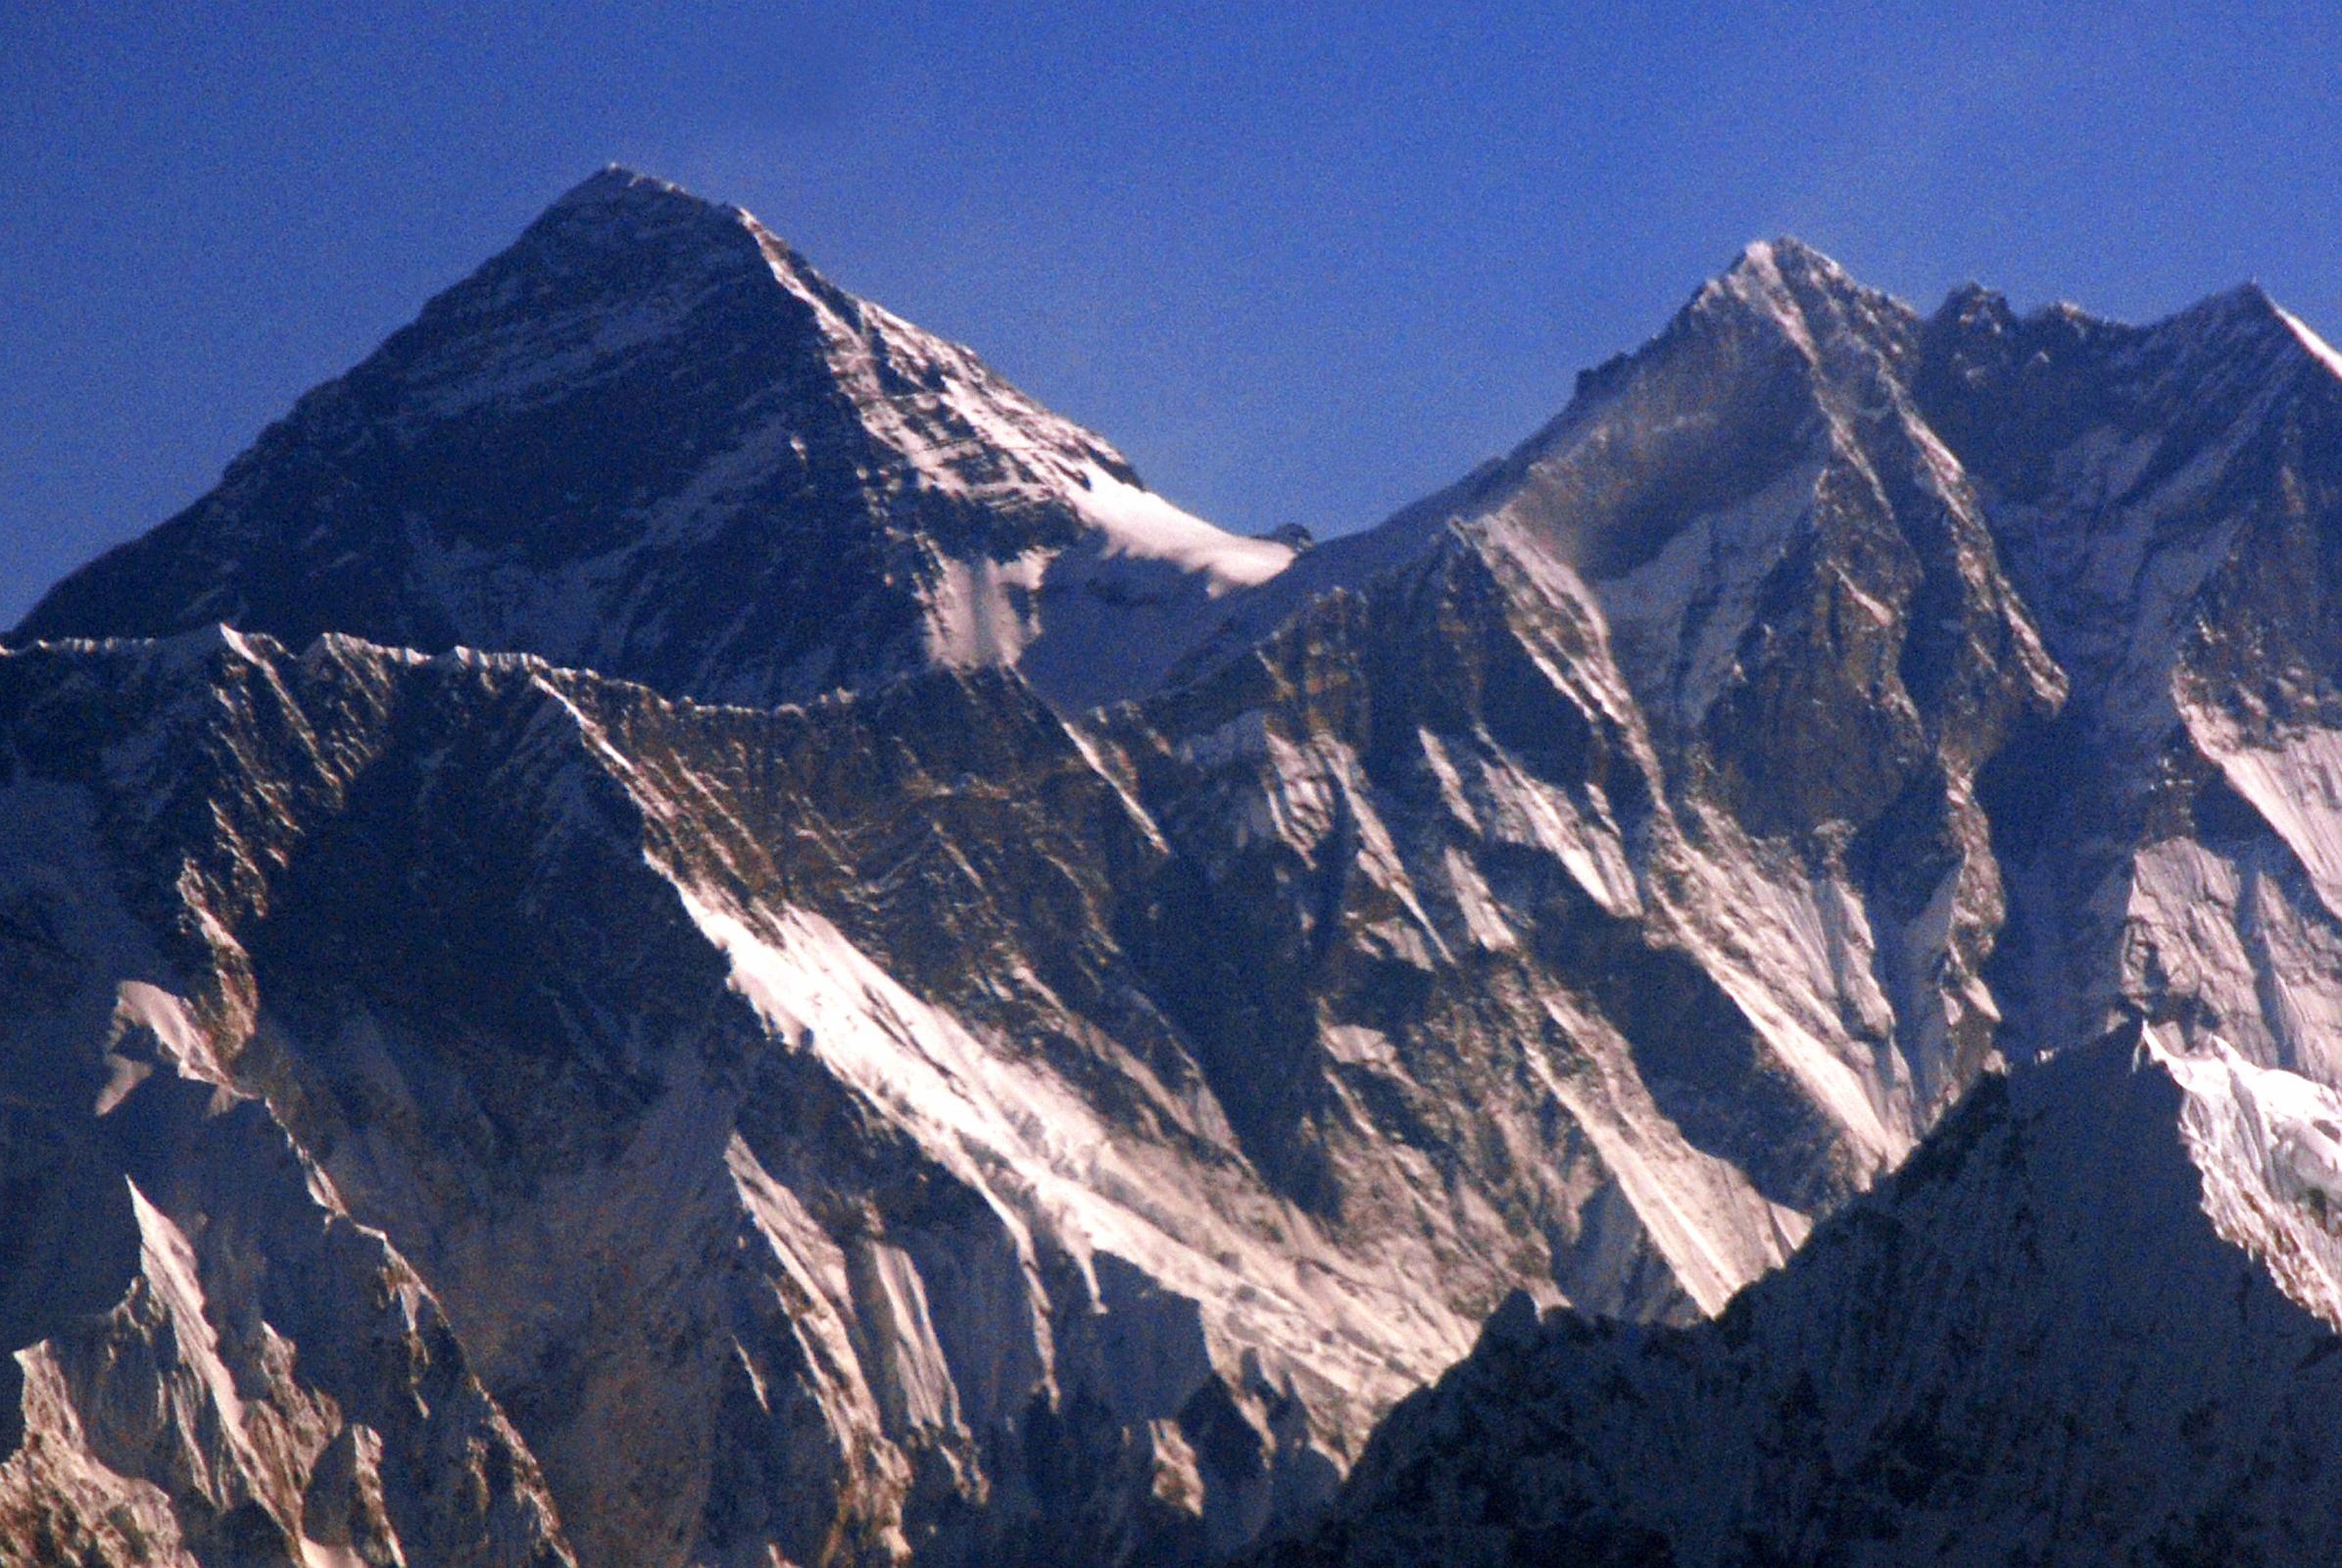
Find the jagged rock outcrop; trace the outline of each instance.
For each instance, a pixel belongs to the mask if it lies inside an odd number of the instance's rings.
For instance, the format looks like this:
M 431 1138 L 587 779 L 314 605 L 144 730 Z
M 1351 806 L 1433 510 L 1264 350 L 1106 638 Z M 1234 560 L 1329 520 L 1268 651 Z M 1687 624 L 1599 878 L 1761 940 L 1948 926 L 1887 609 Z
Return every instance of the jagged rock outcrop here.
M 1928 427 L 1909 388 L 1922 322 L 1900 303 L 1862 288 L 1815 253 L 1785 242 L 1755 247 L 1645 348 L 1587 374 L 1571 409 L 1513 455 L 1363 535 L 1327 544 L 1239 603 L 1232 637 L 1262 637 L 1328 594 L 1391 582 L 1434 560 L 1474 555 L 1504 586 L 1475 614 L 1506 621 L 1538 668 L 1561 671 L 1626 766 L 1635 825 L 1615 838 L 1620 863 L 1639 886 L 1635 913 L 1718 999 L 1713 1008 L 1643 1025 L 1643 1051 L 1692 1053 L 1653 1073 L 1678 1126 L 1700 1126 L 1745 1170 L 1779 1153 L 1814 1186 L 1768 1189 L 1810 1214 L 1888 1169 L 1994 1055 L 1997 1006 L 1982 979 L 2005 918 L 2006 895 L 1978 788 L 2004 747 L 2059 712 L 2068 685 L 2009 575 L 1977 487 Z M 1419 648 L 1391 669 L 1422 691 L 1450 657 Z M 1785 1086 L 1773 1106 L 1748 1102 L 1748 1075 Z M 1546 715 L 1548 744 L 1568 744 L 1571 724 Z M 1618 988 L 1649 1006 L 1650 983 L 1639 975 Z M 1746 1060 L 1747 1073 L 1719 1070 L 1718 1053 Z
M 1571 827 L 1625 764 L 1550 742 L 1555 689 L 1491 611 L 1489 562 L 1463 552 L 1346 636 L 1309 622 L 1230 678 L 1242 690 L 1409 638 L 1431 594 L 1487 665 L 1439 699 L 1454 753 L 1416 723 L 1409 778 L 1378 783 L 1330 711 L 1303 766 L 1277 736 L 1293 705 L 1215 719 L 1232 692 L 1201 687 L 1093 731 L 1063 721 L 1011 673 L 938 674 L 804 710 L 708 709 L 522 659 L 419 656 L 328 637 L 299 656 L 236 634 L 33 649 L 0 658 L 9 790 L 80 813 L 74 878 L 127 934 L 111 945 L 76 941 L 47 871 L 11 888 L 11 933 L 91 997 L 140 997 L 184 1021 L 180 1054 L 308 1167 L 334 1206 L 411 1265 L 537 1468 L 579 1560 L 979 1561 L 1186 1560 L 1224 1553 L 1325 1494 L 1383 1406 L 1461 1353 L 1480 1313 L 1524 1281 L 1619 1312 L 1692 1312 L 1781 1256 L 1838 1173 L 1830 1132 L 1792 1091 L 1726 1050 L 1704 1068 L 1812 1139 L 1750 1175 L 1669 1121 L 1635 1051 L 1665 1049 L 1672 1015 L 1730 1007 L 1665 942 L 1634 934 L 1634 875 L 1599 822 Z M 101 1086 L 108 1035 L 23 1017 Z M 1405 641 L 1364 670 L 1354 699 L 1398 676 Z M 300 1336 L 237 1288 L 232 1311 L 257 1311 L 306 1366 Z M 187 1173 L 189 1214 L 241 1175 Z M 1626 999 L 1615 979 L 1640 973 L 1690 998 Z M 73 1126 L 107 1100 L 96 1088 L 46 1118 Z M 1420 765 L 1433 753 L 1473 774 L 1443 787 Z M 319 1395 L 355 1409 L 367 1391 L 331 1381 Z
M 1732 800 L 1740 779 L 1779 790 L 1822 737 L 1850 760 L 1825 766 L 1858 841 L 1866 798 L 1910 820 L 1910 787 L 1863 773 L 1895 763 L 1899 710 L 1929 733 L 1927 692 L 1969 730 L 1922 773 L 1992 893 L 1958 967 L 2012 1078 L 1988 1077 L 1891 1191 L 1823 1229 L 1783 1275 L 1753 1286 L 1717 1323 L 1672 1335 L 1511 1308 L 1463 1368 L 1389 1425 L 1323 1529 L 1276 1555 L 1291 1562 L 2314 1561 L 2327 1556 L 2338 1489 L 2319 1437 L 2336 1407 L 2323 1368 L 2338 1342 L 2327 1173 L 2336 1101 L 2333 711 L 2342 662 L 2325 626 L 2342 494 L 2342 359 L 2256 289 L 2237 290 L 2146 328 L 2098 321 L 2062 307 L 2020 319 L 1982 290 L 1962 290 L 1930 320 L 1858 291 L 1809 251 L 1758 247 L 1649 350 L 1589 376 L 1578 409 L 1518 455 L 1408 521 L 1528 527 L 1580 565 L 1686 795 Z M 1939 506 L 1898 500 L 1886 514 L 1925 557 L 1930 517 L 1950 570 L 1935 588 L 1863 576 L 1821 505 L 1783 531 L 1731 484 L 1642 545 L 1609 476 L 1616 455 L 1672 433 L 1704 455 L 1745 416 L 1728 381 L 1681 406 L 1642 393 L 1649 359 L 1707 313 L 1755 301 L 1780 318 L 1803 364 L 1845 362 L 1849 334 L 1876 347 L 1854 383 L 1855 429 L 1898 428 L 1934 475 Z M 1870 610 L 1796 645 L 1817 558 Z M 1851 732 L 1811 683 L 1828 668 L 1865 672 L 1879 700 Z M 1981 651 L 2017 651 L 2028 700 L 1978 704 Z M 1916 891 L 1933 857 L 1909 841 L 1871 861 Z M 2143 1048 L 2075 1048 L 2110 1028 Z M 1899 471 L 1866 441 L 1861 469 Z M 1900 650 L 1863 654 L 1871 625 Z
M 10 1047 L 0 1057 L 0 1149 L 9 1196 L 0 1243 L 0 1334 L 13 1357 L 0 1365 L 0 1558 L 28 1563 L 440 1563 L 543 1568 L 574 1563 L 539 1466 L 476 1373 L 438 1298 L 380 1231 L 354 1220 L 329 1177 L 212 1048 L 251 1021 L 249 977 L 221 970 L 202 993 L 171 990 L 172 947 L 201 951 L 222 932 L 153 926 L 128 903 L 104 844 L 116 833 L 148 832 L 152 848 L 170 853 L 172 806 L 154 794 L 127 804 L 127 819 L 102 820 L 102 796 L 12 762 L 1 766 L 0 993 Z M 11 729 L 12 752 L 37 734 L 56 767 L 93 736 Z M 192 858 L 177 863 L 194 888 L 205 878 Z
M 1920 1176 L 1861 1200 L 1919 1149 L 1930 1168 L 2096 1137 L 2107 1174 L 2012 1157 L 1963 1202 L 2083 1224 L 2066 1205 L 2123 1201 L 2242 1278 L 2285 1346 L 2325 1333 L 2315 1239 L 2248 1215 L 2322 1202 L 2309 1131 L 2281 1173 L 2188 1185 L 2171 1128 L 2211 1126 L 2216 1067 L 2264 1106 L 2326 1093 L 2342 988 L 2342 785 L 2325 580 L 2342 451 L 2342 360 L 2253 291 L 2135 329 L 1963 293 L 1926 318 L 1790 241 L 1757 246 L 1518 451 L 1373 530 L 1310 547 L 1228 537 L 1147 496 L 1110 448 L 1014 394 L 972 358 L 828 285 L 749 218 L 616 171 L 591 179 L 351 374 L 312 394 L 191 511 L 62 583 L 0 653 L 0 1321 L 21 1388 L 1 1398 L 0 1544 L 107 1562 L 1198 1563 L 1302 1526 L 1391 1404 L 1464 1354 L 1484 1314 L 1516 1290 L 1575 1314 L 1534 1331 L 1514 1307 L 1433 1403 L 1410 1405 L 1310 1550 L 1455 1550 L 1458 1536 L 1373 1532 L 1399 1475 L 1458 1483 L 1431 1409 L 1629 1380 L 1587 1443 L 1666 1457 L 1701 1398 L 1756 1451 L 1784 1443 L 1769 1368 L 1839 1334 L 1891 1378 L 1840 1391 L 1830 1470 L 1784 1480 L 1819 1499 L 1870 1460 L 1871 1398 L 1982 1396 L 1923 1362 L 1936 1278 L 2078 1290 L 2063 1264 L 1960 1234 Z M 1889 1537 L 1801 1501 L 1795 1523 L 1743 1516 L 1731 1474 L 1670 1459 L 1648 1494 L 1540 1455 L 1527 1487 L 1686 1554 Z M 1874 1317 L 1827 1317 L 1885 1213 L 1944 1265 L 1859 1262 Z M 2116 1027 L 2152 1031 L 2137 1079 L 2058 1055 Z M 2232 1388 L 2311 1421 L 2323 1386 L 2269 1374 Z M 1757 1371 L 1715 1348 L 1752 1321 L 1781 1324 Z M 2078 1084 L 2124 1107 L 2138 1152 L 2077 1110 Z M 1644 1396 L 1614 1347 L 1693 1370 Z M 1563 1431 L 1527 1399 L 1488 1430 Z M 1933 1502 L 1895 1531 L 1955 1528 Z
M 1293 555 L 1290 545 L 1228 535 L 1143 489 L 1127 462 L 1102 440 L 1035 405 L 971 354 L 836 287 L 745 213 L 616 167 L 587 180 L 347 375 L 313 391 L 230 466 L 220 487 L 160 528 L 67 577 L 29 612 L 18 637 L 170 635 L 219 621 L 302 644 L 327 630 L 433 652 L 460 646 L 529 652 L 703 699 L 772 704 L 926 667 L 1023 662 L 1039 688 L 1076 706 L 1142 687 L 1210 622 L 1216 598 L 1277 572 Z
M 1401 1407 L 1378 1434 L 1331 1519 L 1260 1558 L 1285 1568 L 1306 1564 L 1783 1563 L 2295 1564 L 2328 1560 L 2342 1545 L 2342 1462 L 2331 1438 L 2342 1379 L 2342 1248 L 2334 1229 L 2342 1096 L 2319 1084 L 2132 1024 L 2121 1036 L 1985 1083 L 1888 1184 L 1823 1226 L 1789 1267 L 1750 1288 L 1717 1320 L 1686 1329 L 1628 1326 L 1508 1302 L 1464 1364 Z

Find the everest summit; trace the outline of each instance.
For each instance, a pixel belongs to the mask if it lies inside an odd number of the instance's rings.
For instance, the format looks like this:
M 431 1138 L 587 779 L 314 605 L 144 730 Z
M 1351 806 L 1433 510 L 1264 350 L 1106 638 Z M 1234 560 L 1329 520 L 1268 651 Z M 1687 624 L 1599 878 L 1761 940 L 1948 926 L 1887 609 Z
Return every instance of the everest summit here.
M 1965 290 L 1923 315 L 1790 240 L 1756 245 L 1517 450 L 1377 526 L 1308 549 L 1227 534 L 1150 495 L 1111 448 L 1014 392 L 973 357 L 834 288 L 746 215 L 614 170 L 590 178 L 348 375 L 308 395 L 188 511 L 58 584 L 0 656 L 0 1557 L 110 1564 L 1208 1564 L 1266 1549 L 1308 1560 L 2299 1560 L 2331 1550 L 2335 1215 L 2342 1158 L 2342 360 L 2257 289 L 2136 327 Z
M 67 579 L 24 622 L 28 636 L 166 635 L 219 620 L 299 642 L 330 629 L 432 651 L 459 645 L 525 651 L 704 700 L 771 704 L 926 667 L 1024 663 L 1044 691 L 1082 704 L 1145 684 L 1224 593 L 1274 575 L 1293 555 L 1287 545 L 1228 535 L 1149 493 L 1111 446 L 1026 399 L 972 355 L 833 286 L 748 215 L 615 167 L 562 196 L 511 248 L 443 295 L 351 373 L 311 393 L 232 465 L 220 487 L 171 522 Z

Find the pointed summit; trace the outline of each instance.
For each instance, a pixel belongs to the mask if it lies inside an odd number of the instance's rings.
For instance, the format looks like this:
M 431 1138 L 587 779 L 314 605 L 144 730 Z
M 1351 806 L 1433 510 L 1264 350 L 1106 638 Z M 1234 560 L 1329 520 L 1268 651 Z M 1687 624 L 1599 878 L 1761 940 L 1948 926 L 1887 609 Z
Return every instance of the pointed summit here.
M 1726 275 L 1747 273 L 1779 278 L 1790 276 L 1853 281 L 1845 270 L 1830 256 L 1792 235 L 1784 234 L 1752 241 L 1744 246 Z
M 544 209 L 508 249 L 484 265 L 473 278 L 434 300 L 425 310 L 468 302 L 512 315 L 606 307 L 633 311 L 641 299 L 666 286 L 692 293 L 712 288 L 766 291 L 774 258 L 798 260 L 740 209 L 704 198 L 671 182 L 612 163 L 576 184 Z
M 679 185 L 612 162 L 575 185 L 554 202 L 549 211 L 612 205 L 648 199 L 677 198 L 705 206 L 715 206 Z
M 746 213 L 614 165 L 560 197 L 511 247 L 440 296 L 349 375 L 315 390 L 233 465 L 220 487 L 164 526 L 71 576 L 37 605 L 15 638 L 165 634 L 218 619 L 294 641 L 336 630 L 389 645 L 527 652 L 703 699 L 772 704 L 918 668 L 1021 663 L 1053 699 L 1087 704 L 1145 684 L 1186 645 L 1213 598 L 1281 570 L 1291 547 L 1229 535 L 1150 495 L 1112 446 L 1029 400 L 975 357 L 833 285 Z
M 1827 338 L 1850 335 L 1871 351 L 1884 349 L 1913 330 L 1918 318 L 1899 300 L 1860 284 L 1833 259 L 1793 237 L 1785 235 L 1747 244 L 1728 270 L 1700 289 L 1683 315 L 1694 319 L 1719 314 L 1750 314 L 1778 324 L 1811 359 L 1822 352 Z
M 2236 355 L 2270 369 L 2265 363 L 2272 354 L 2279 363 L 2298 361 L 2331 374 L 2342 374 L 2342 355 L 2297 317 L 2285 309 L 2257 281 L 2247 281 L 2197 302 L 2153 328 L 2158 334 L 2190 341 L 2201 353 Z
M 1716 293 L 1747 299 L 1781 298 L 1814 295 L 1885 298 L 1858 283 L 1836 261 L 1793 236 L 1784 235 L 1752 241 L 1741 250 L 1730 267 L 1701 291 L 1701 296 Z

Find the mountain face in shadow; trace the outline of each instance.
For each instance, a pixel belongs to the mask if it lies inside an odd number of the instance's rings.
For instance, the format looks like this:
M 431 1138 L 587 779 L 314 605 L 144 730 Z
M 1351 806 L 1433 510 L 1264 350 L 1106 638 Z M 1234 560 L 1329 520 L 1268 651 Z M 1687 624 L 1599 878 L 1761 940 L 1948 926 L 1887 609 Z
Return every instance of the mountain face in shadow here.
M 1925 317 L 1790 240 L 1757 245 L 1518 450 L 1376 527 L 1311 547 L 1230 536 L 1151 496 L 1111 448 L 1013 391 L 972 356 L 835 288 L 745 215 L 618 170 L 591 178 L 347 376 L 310 394 L 189 511 L 60 583 L 0 654 L 0 1554 L 86 1563 L 1205 1564 L 1263 1549 L 1305 1561 L 2269 1560 L 2328 1555 L 2332 1206 L 2342 1202 L 2342 734 L 2335 717 L 2342 360 L 2254 289 L 2138 327 L 1963 291 Z

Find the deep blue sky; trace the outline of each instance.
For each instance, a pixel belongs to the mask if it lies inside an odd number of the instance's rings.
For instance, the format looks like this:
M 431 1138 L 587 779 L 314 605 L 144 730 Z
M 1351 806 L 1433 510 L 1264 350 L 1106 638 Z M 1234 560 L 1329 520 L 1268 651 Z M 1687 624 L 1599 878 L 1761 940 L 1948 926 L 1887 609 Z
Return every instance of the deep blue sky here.
M 1386 6 L 1102 4 L 1042 16 L 1026 6 L 204 4 L 84 6 L 42 0 L 0 14 L 0 626 L 68 566 L 175 512 L 302 389 L 344 368 L 594 168 L 616 159 L 748 207 L 842 283 L 978 349 L 1042 400 L 1102 431 L 1174 500 L 1238 529 L 1358 527 L 1515 442 L 1563 404 L 1576 369 L 1640 340 L 1749 237 L 1793 231 L 1878 284 L 1926 304 L 1972 276 L 2031 304 L 2067 297 L 2105 314 L 2146 318 L 2251 276 L 2329 335 L 2342 335 L 2342 9 L 2326 5 L 2000 5 Z

